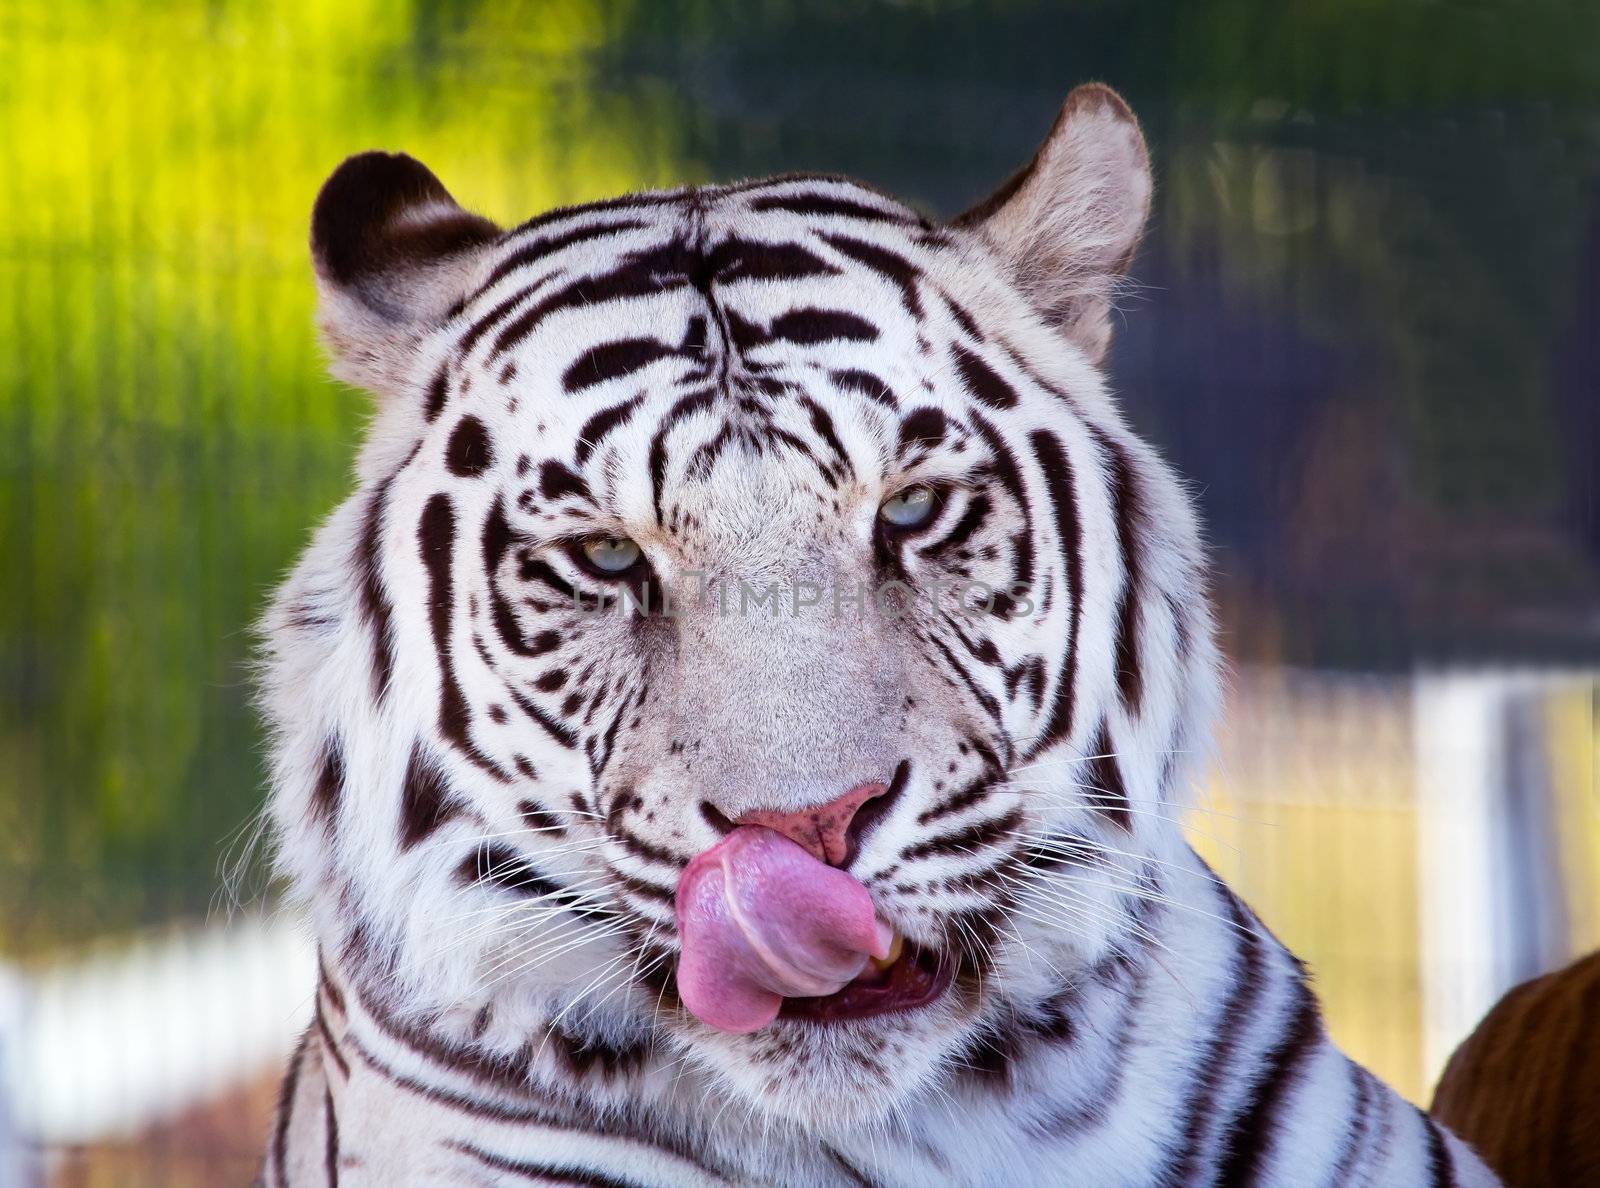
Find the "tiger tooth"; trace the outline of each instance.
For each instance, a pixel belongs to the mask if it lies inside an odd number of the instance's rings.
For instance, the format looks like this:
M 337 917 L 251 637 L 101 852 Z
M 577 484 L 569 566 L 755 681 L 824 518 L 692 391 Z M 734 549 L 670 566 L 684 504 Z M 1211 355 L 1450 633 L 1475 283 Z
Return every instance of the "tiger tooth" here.
M 880 972 L 886 971 L 898 961 L 904 950 L 904 937 L 896 931 L 891 941 L 889 951 L 885 957 L 881 958 L 871 957 L 870 961 L 873 967 Z

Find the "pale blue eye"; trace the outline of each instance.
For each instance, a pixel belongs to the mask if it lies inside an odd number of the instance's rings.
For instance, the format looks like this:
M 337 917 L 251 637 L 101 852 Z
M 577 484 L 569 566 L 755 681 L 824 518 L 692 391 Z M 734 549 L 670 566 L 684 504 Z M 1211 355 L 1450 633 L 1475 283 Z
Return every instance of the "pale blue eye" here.
M 935 494 L 932 488 L 927 486 L 914 486 L 901 491 L 884 502 L 880 508 L 879 515 L 887 523 L 897 528 L 914 528 L 924 525 L 932 518 L 935 508 Z
M 603 573 L 618 574 L 625 572 L 639 561 L 641 554 L 639 546 L 629 538 L 605 536 L 597 536 L 583 542 L 581 548 L 584 556 L 595 569 Z

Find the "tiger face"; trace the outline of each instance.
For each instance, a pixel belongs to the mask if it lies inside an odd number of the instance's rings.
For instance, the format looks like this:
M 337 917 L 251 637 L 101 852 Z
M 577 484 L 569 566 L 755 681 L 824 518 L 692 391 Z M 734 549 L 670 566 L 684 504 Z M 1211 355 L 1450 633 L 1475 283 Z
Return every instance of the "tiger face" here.
M 1148 163 L 1136 122 L 1111 92 L 1076 90 L 1032 163 L 989 201 L 947 226 L 850 180 L 804 176 L 635 196 L 552 212 L 507 232 L 459 208 L 429 171 L 405 156 L 351 157 L 323 187 L 311 229 L 323 324 L 338 375 L 379 395 L 355 494 L 325 525 L 268 616 L 265 707 L 275 729 L 273 806 L 283 867 L 311 911 L 323 955 L 395 1019 L 442 1044 L 586 1094 L 627 1096 L 640 1082 L 827 1131 L 885 1119 L 963 1068 L 1000 1063 L 1016 1029 L 1061 1026 L 1063 997 L 1091 980 L 1116 985 L 1119 951 L 1160 909 L 1163 860 L 1176 851 L 1182 756 L 1209 712 L 1214 661 L 1192 515 L 1174 480 L 1117 415 L 1100 374 L 1115 283 L 1132 254 L 1150 198 Z

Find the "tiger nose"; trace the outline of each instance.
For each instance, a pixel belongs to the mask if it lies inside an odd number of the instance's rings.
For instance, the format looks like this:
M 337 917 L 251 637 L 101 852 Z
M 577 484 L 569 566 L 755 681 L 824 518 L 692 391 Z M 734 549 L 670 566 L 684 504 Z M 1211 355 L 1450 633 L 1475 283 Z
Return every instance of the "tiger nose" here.
M 863 806 L 885 794 L 888 785 L 874 782 L 860 784 L 828 803 L 794 812 L 758 810 L 744 814 L 735 824 L 762 826 L 782 834 L 824 863 L 841 868 L 846 867 L 854 857 L 864 830 L 879 814 L 870 811 L 862 813 Z

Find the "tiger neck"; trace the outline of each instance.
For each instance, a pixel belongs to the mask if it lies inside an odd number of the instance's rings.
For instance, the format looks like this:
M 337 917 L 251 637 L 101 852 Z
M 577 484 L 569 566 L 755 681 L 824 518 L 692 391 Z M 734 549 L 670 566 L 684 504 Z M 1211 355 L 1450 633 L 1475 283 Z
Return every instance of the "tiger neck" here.
M 963 1166 L 973 1153 L 1003 1149 L 1008 1163 L 1047 1175 L 1082 1165 L 1104 1134 L 1121 1134 L 1121 1159 L 1141 1160 L 1127 1145 L 1129 1134 L 1150 1136 L 1150 1160 L 1160 1159 L 1172 1103 L 1123 1087 L 1169 1058 L 1174 1047 L 1201 1047 L 1227 986 L 1238 927 L 1258 924 L 1219 883 L 1208 901 L 1167 906 L 1144 921 L 1149 943 L 1133 951 L 1120 951 L 1033 1002 L 1018 1004 L 963 1053 L 956 1073 L 887 1126 L 824 1140 L 796 1129 L 786 1138 L 735 1109 L 719 1109 L 717 1089 L 654 1044 L 628 1045 L 553 1029 L 508 1059 L 403 1023 L 365 998 L 336 965 L 324 967 L 304 1060 L 326 1084 L 326 1103 L 345 1142 L 363 1144 L 346 1158 L 412 1175 L 396 1152 L 466 1161 L 526 1161 L 599 1141 L 631 1143 L 690 1184 L 725 1175 L 734 1182 L 849 1183 L 851 1168 L 870 1182 L 972 1182 L 982 1170 Z M 1285 949 L 1261 930 L 1259 976 L 1265 1001 L 1285 1000 L 1299 984 L 1300 971 Z

